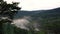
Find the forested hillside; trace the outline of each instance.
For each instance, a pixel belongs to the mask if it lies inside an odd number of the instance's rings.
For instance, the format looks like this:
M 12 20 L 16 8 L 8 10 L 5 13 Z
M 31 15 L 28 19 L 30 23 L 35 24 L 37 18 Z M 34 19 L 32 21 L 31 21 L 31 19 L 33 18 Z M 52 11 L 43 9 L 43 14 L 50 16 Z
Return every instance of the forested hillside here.
M 32 28 L 38 28 L 39 30 L 43 30 L 47 33 L 46 34 L 49 32 L 52 33 L 59 34 L 60 30 L 60 24 L 59 26 L 60 22 L 60 8 L 54 8 L 56 9 L 47 10 L 43 10 L 31 11 L 18 11 L 18 12 L 15 17 L 17 19 L 23 18 L 24 16 L 28 17 L 28 16 L 32 17 L 27 20 L 30 21 L 29 25 L 30 23 L 29 28 L 34 27 Z M 33 25 L 30 24 L 31 22 L 32 24 Z M 37 23 L 36 24 L 36 25 L 33 24 Z M 27 19 L 27 18 L 26 17 L 26 19 Z M 29 20 L 30 19 L 32 20 Z M 28 25 L 27 24 L 27 26 L 28 26 Z M 35 26 L 36 26 L 37 27 L 35 27 Z

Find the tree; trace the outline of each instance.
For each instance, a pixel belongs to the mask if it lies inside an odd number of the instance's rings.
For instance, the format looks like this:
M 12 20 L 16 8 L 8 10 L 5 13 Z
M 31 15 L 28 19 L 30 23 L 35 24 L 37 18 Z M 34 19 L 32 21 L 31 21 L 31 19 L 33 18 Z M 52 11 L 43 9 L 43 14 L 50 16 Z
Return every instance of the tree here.
M 42 17 L 41 23 L 42 21 L 42 26 L 41 24 L 42 29 L 44 29 L 47 33 L 45 34 L 48 34 L 48 32 L 56 34 L 60 34 L 60 17 L 58 16 L 53 16 L 55 17 L 43 18 Z M 57 14 L 56 13 L 56 15 L 57 15 Z
M 14 16 L 17 12 L 17 11 L 21 9 L 20 7 L 19 9 L 18 5 L 17 7 L 18 3 L 14 3 L 14 1 L 12 4 L 8 4 L 2 0 L 0 0 L 0 34 L 2 34 L 3 30 L 3 24 L 5 23 L 9 23 L 10 25 L 12 21 Z M 8 33 L 7 32 L 7 34 L 8 34 Z

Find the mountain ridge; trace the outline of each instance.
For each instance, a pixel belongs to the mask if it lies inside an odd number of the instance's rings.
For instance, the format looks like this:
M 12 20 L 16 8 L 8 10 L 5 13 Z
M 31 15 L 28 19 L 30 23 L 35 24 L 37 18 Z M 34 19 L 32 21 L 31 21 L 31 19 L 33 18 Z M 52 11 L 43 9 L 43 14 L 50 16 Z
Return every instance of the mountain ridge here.
M 39 16 L 40 16 L 44 14 L 48 15 L 51 14 L 51 15 L 54 14 L 59 14 L 60 12 L 60 7 L 58 8 L 57 8 L 50 10 L 44 10 L 32 11 L 18 11 L 18 12 L 15 16 L 15 18 L 17 18 L 25 16 L 33 16 L 31 17 L 36 16 L 34 17 Z

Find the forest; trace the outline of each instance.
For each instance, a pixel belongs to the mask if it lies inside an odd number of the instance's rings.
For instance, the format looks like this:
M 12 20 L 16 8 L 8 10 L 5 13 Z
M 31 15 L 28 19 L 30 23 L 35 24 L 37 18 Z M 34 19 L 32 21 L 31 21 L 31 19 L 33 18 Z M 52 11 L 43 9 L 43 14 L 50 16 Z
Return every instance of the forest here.
M 12 2 L 12 4 L 8 4 L 6 1 L 0 0 L 0 34 L 60 34 L 60 7 L 58 8 L 53 9 L 49 10 L 44 10 L 40 11 L 42 10 L 34 11 L 30 11 L 32 12 L 26 11 L 21 11 L 21 7 L 16 6 L 20 3 L 16 2 Z M 13 23 L 14 17 L 16 17 L 16 19 L 20 19 L 21 18 L 25 16 L 29 16 L 32 17 L 28 19 L 29 21 L 30 23 L 27 24 L 27 26 L 25 25 L 28 29 L 29 27 L 28 31 L 27 29 L 23 29 L 18 27 L 14 24 Z M 38 31 L 34 29 L 36 28 L 37 26 L 38 30 Z M 20 17 L 17 18 L 16 15 Z M 36 27 L 35 26 L 34 24 L 36 24 Z M 18 13 L 19 13 L 19 14 L 18 15 Z M 30 19 L 31 20 L 29 20 L 29 19 Z

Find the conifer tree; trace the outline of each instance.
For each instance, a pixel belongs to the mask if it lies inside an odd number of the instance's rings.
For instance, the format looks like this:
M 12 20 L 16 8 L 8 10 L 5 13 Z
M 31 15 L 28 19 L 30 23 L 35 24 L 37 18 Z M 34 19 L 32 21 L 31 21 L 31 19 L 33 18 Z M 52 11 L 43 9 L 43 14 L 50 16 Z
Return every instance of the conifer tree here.
M 0 34 L 3 34 L 3 24 L 5 23 L 9 23 L 10 25 L 12 21 L 14 16 L 18 11 L 18 10 L 22 9 L 20 8 L 18 6 L 17 7 L 18 3 L 14 2 L 11 4 L 7 4 L 7 2 L 5 2 L 2 0 L 0 0 Z M 7 34 L 8 34 L 8 33 L 7 32 Z

